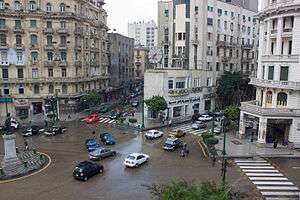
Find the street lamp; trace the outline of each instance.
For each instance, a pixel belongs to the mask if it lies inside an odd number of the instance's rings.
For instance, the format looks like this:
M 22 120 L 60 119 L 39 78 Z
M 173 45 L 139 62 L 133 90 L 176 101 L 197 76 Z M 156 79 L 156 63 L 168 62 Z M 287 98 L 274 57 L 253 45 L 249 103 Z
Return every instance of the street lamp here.
M 221 123 L 223 135 L 223 149 L 222 153 L 223 157 L 222 166 L 222 182 L 223 186 L 225 186 L 226 178 L 227 165 L 226 152 L 226 134 L 224 130 L 224 126 L 225 120 L 227 118 L 223 118 L 225 119 L 222 119 Z

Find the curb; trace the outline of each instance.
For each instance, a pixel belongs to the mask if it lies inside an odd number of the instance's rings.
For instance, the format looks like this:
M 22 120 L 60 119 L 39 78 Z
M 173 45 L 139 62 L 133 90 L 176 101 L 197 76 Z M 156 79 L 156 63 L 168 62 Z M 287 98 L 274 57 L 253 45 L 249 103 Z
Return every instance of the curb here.
M 198 143 L 202 151 L 204 156 L 206 157 L 204 158 L 208 158 L 208 156 L 202 144 L 201 140 L 198 140 Z

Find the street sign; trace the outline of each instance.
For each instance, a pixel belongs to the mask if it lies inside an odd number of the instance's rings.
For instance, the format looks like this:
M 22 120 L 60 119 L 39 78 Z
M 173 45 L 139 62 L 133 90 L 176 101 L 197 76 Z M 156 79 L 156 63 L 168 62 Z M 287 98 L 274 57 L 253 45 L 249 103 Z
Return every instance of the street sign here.
M 13 103 L 13 98 L 9 97 L 0 97 L 0 103 Z

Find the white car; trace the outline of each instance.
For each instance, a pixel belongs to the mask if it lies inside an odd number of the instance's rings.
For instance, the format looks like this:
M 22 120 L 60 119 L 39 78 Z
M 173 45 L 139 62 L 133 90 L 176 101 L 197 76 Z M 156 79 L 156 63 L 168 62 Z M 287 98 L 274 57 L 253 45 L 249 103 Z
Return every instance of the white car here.
M 146 139 L 155 139 L 159 138 L 163 136 L 163 132 L 162 131 L 154 130 L 150 130 L 146 132 L 145 135 Z
M 11 127 L 15 129 L 18 129 L 19 128 L 19 124 L 15 118 L 11 118 Z
M 127 167 L 137 167 L 146 162 L 148 162 L 148 161 L 150 157 L 149 155 L 141 153 L 133 153 L 129 155 L 128 155 L 124 161 L 124 165 Z
M 200 121 L 210 121 L 214 118 L 208 115 L 202 115 L 197 119 Z

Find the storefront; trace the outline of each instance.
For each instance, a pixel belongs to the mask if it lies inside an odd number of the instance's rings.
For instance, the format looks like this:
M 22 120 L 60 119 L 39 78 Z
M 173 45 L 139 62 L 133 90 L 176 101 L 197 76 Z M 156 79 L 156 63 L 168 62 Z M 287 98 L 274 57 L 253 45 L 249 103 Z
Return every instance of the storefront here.
M 201 98 L 199 97 L 190 97 L 186 99 L 172 100 L 171 99 L 168 103 L 169 107 L 168 109 L 170 114 L 170 117 L 175 118 L 182 118 L 186 117 L 191 116 L 196 112 L 199 112 L 200 110 L 200 106 Z
M 28 99 L 15 99 L 14 104 L 16 113 L 16 117 L 22 118 L 25 119 L 29 117 L 29 111 L 30 107 Z

